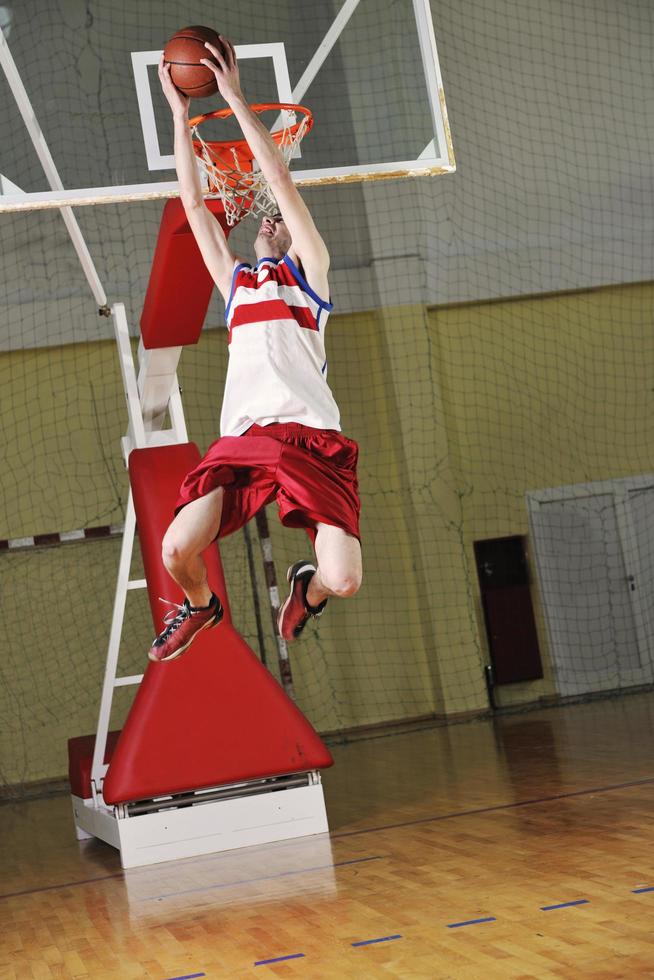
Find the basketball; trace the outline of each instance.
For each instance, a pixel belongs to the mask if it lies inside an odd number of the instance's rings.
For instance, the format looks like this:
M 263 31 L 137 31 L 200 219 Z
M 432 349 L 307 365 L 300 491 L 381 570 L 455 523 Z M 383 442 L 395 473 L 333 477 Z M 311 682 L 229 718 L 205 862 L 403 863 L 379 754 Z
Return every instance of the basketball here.
M 205 40 L 222 50 L 222 46 L 217 31 L 203 26 L 190 26 L 177 31 L 167 43 L 164 49 L 164 61 L 171 65 L 171 78 L 176 87 L 189 97 L 204 97 L 212 95 L 217 92 L 217 83 L 214 75 L 209 68 L 201 63 L 202 58 L 211 58 L 211 54 L 205 46 Z

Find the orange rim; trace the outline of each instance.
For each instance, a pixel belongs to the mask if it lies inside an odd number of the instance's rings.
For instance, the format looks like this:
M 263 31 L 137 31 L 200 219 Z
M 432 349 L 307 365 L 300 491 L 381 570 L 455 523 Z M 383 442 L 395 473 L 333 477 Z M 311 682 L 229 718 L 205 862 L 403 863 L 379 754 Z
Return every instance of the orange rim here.
M 253 104 L 249 107 L 258 114 L 266 110 L 302 113 L 304 117 L 291 126 L 280 129 L 270 134 L 275 141 L 279 145 L 284 138 L 292 138 L 296 136 L 301 126 L 305 125 L 305 134 L 309 132 L 313 125 L 313 114 L 307 107 L 295 104 L 270 102 L 270 103 Z M 246 172 L 252 169 L 253 154 L 246 139 L 239 140 L 213 141 L 206 140 L 206 145 L 216 157 L 215 161 L 219 166 L 226 158 L 224 154 L 234 152 L 240 164 L 250 164 L 243 168 Z M 227 119 L 235 113 L 231 106 L 226 108 L 199 115 L 189 120 L 189 126 L 193 128 L 212 119 Z M 229 165 L 233 167 L 233 156 Z M 194 142 L 194 146 L 199 145 Z

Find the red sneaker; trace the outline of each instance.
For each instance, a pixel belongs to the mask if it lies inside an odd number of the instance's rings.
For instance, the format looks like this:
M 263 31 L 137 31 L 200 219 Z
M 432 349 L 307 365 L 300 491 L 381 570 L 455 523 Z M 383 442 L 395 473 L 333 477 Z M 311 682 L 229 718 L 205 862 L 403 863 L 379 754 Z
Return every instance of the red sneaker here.
M 291 642 L 299 637 L 310 617 L 319 618 L 327 604 L 327 599 L 323 600 L 317 607 L 310 607 L 306 599 L 309 581 L 316 572 L 316 568 L 309 562 L 300 561 L 288 568 L 287 579 L 291 585 L 290 593 L 283 605 L 278 616 L 278 628 L 280 636 L 287 642 Z
M 160 600 L 174 607 L 164 618 L 165 628 L 154 641 L 148 655 L 149 660 L 156 662 L 165 662 L 177 658 L 189 647 L 199 632 L 219 624 L 223 616 L 223 608 L 216 595 L 212 594 L 211 600 L 208 606 L 199 608 L 191 607 L 187 598 L 182 605 L 164 599 Z

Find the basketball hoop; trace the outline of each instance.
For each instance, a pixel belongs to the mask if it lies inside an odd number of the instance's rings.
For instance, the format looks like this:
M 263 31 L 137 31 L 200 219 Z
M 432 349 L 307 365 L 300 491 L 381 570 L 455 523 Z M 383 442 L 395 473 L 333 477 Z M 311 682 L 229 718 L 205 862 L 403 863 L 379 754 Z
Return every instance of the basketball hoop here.
M 223 203 L 228 224 L 232 226 L 249 213 L 257 216 L 274 214 L 279 210 L 271 189 L 253 157 L 251 149 L 245 139 L 234 141 L 205 141 L 199 133 L 200 125 L 212 119 L 224 119 L 233 115 L 233 109 L 227 108 L 200 115 L 189 120 L 193 138 L 193 146 L 212 193 L 219 195 Z M 272 103 L 250 105 L 251 109 L 257 114 L 270 110 L 280 112 L 280 125 L 270 134 L 280 149 L 285 162 L 288 166 L 296 147 L 313 126 L 313 117 L 310 110 L 300 104 Z

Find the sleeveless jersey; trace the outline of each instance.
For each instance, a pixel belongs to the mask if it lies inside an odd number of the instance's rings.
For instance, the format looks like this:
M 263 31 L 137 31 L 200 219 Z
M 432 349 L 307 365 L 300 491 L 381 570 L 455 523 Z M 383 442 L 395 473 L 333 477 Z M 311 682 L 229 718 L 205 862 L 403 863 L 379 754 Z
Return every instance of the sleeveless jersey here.
M 255 266 L 240 264 L 234 269 L 231 291 L 225 314 L 229 333 L 229 360 L 221 416 L 221 435 L 239 436 L 255 423 L 264 426 L 271 423 L 297 422 L 313 428 L 340 430 L 339 411 L 326 379 L 327 371 L 324 337 L 325 324 L 332 306 L 313 291 L 296 265 L 286 254 L 281 260 L 262 258 Z

